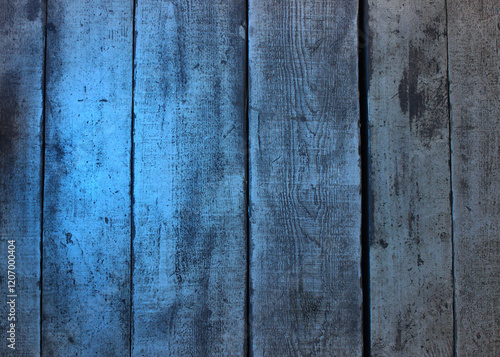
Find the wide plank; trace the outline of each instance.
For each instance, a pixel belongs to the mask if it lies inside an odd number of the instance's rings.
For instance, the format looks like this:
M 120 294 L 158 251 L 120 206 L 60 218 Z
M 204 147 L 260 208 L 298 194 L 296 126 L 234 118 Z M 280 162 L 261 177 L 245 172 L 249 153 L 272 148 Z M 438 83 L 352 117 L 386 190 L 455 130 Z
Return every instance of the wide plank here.
M 449 121 L 447 75 L 446 1 L 419 0 L 410 2 L 370 0 L 368 8 L 369 68 L 368 112 L 370 144 L 370 243 L 371 351 L 373 356 L 453 356 L 453 295 L 449 144 Z
M 454 239 L 456 298 L 456 356 L 477 356 L 492 357 L 500 355 L 500 169 L 500 8 L 497 0 L 469 1 L 448 0 L 448 15 L 451 117 Z
M 357 56 L 357 25 L 358 5 L 356 1 L 333 0 L 289 1 L 251 0 L 249 4 L 249 58 L 250 232 L 250 352 L 256 356 L 360 356 L 362 352 L 360 266 L 360 231 L 361 221 L 359 135 L 358 63 Z
M 136 15 L 135 87 L 134 106 L 134 160 L 133 321 L 132 356 L 243 356 L 245 348 L 246 229 L 245 172 L 246 127 L 245 123 L 246 7 L 243 0 L 193 1 L 159 1 L 146 0 L 137 2 Z
M 129 354 L 130 326 L 130 261 L 131 229 L 130 164 L 131 158 L 133 0 L 103 1 L 55 0 L 48 3 L 47 38 L 46 128 L 43 260 L 42 338 L 43 356 L 125 356 Z
M 43 84 L 44 42 L 43 22 L 45 13 L 42 1 L 21 0 L 16 1 L 0 0 L 0 46 L 1 50 L 0 73 L 0 266 L 1 272 L 0 277 L 0 327 L 1 335 L 0 356 L 34 356 L 40 354 L 40 280 L 41 200 Z

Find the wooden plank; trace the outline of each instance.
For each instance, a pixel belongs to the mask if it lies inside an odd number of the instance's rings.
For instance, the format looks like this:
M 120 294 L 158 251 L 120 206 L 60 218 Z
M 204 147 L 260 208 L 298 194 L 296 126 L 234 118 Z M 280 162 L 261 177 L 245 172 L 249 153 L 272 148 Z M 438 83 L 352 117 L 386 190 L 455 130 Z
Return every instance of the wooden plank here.
M 500 8 L 498 1 L 490 0 L 468 2 L 448 1 L 449 35 L 451 122 L 452 135 L 454 248 L 455 256 L 456 310 L 456 347 L 458 356 L 500 356 L 500 348 L 500 171 Z
M 357 62 L 357 1 L 323 0 L 277 2 L 268 0 L 251 0 L 249 10 L 249 54 L 250 68 L 249 117 L 250 155 L 251 333 L 251 349 L 255 356 L 326 356 L 337 355 L 360 356 L 362 348 L 360 268 L 360 159 L 358 154 L 359 138 L 359 112 Z
M 139 2 L 136 9 L 137 19 L 134 155 L 134 221 L 133 324 L 132 354 L 140 356 L 244 356 L 245 336 L 246 240 L 245 173 L 245 47 L 245 1 L 159 1 L 145 0 Z
M 370 249 L 371 323 L 372 356 L 453 356 L 453 295 L 449 147 L 449 120 L 447 84 L 447 50 L 445 1 L 420 0 L 411 2 L 370 0 L 368 10 L 368 29 L 370 41 L 369 60 L 369 103 L 371 218 Z
M 0 47 L 2 51 L 0 66 L 0 266 L 1 272 L 0 277 L 0 328 L 1 333 L 0 356 L 33 356 L 40 354 L 40 262 L 41 216 L 41 154 L 43 98 L 43 63 L 44 57 L 43 2 L 22 0 L 16 2 L 0 0 Z M 14 258 L 15 264 L 9 268 L 9 245 L 10 240 L 15 240 Z M 9 287 L 8 282 L 14 282 L 16 286 Z M 6 304 L 14 298 L 14 303 Z
M 129 354 L 131 201 L 130 194 L 130 165 L 132 108 L 132 57 L 133 1 L 55 0 L 48 4 L 46 111 L 46 154 L 45 179 L 42 326 L 43 355 L 50 356 L 125 356 Z

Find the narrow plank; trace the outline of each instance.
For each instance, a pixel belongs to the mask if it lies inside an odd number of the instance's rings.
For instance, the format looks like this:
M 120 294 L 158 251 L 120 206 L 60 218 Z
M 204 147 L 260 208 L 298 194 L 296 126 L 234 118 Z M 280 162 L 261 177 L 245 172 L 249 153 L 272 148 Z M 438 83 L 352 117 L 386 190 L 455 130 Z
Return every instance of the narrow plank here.
M 411 2 L 370 0 L 368 10 L 368 29 L 370 41 L 369 60 L 369 102 L 371 217 L 370 250 L 371 304 L 371 348 L 373 356 L 453 356 L 453 294 L 449 146 L 449 117 L 447 91 L 447 50 L 445 1 L 420 0 Z
M 457 356 L 500 356 L 500 143 L 500 7 L 498 1 L 490 0 L 467 2 L 452 0 L 448 2 L 449 28 L 450 87 L 452 143 L 454 247 L 455 257 Z
M 140 356 L 244 356 L 245 334 L 246 240 L 245 175 L 245 27 L 246 9 L 244 0 L 192 1 L 145 1 L 139 1 L 136 9 L 137 19 L 134 145 L 134 218 L 133 325 L 132 355 Z
M 360 269 L 360 184 L 358 79 L 357 74 L 357 2 L 337 0 L 287 1 L 251 0 L 249 10 L 249 41 L 250 81 L 249 104 L 250 170 L 251 318 L 251 348 L 254 356 L 329 356 L 333 355 L 360 356 L 362 348 Z
M 2 51 L 0 66 L 0 258 L 0 294 L 2 303 L 0 305 L 1 356 L 34 356 L 40 354 L 40 267 L 41 211 L 41 154 L 43 99 L 43 62 L 44 58 L 43 1 L 22 0 L 14 2 L 5 0 L 0 0 L 0 47 Z M 9 240 L 15 240 L 15 265 L 8 274 Z M 8 285 L 8 281 L 14 281 L 13 292 Z M 6 303 L 12 299 L 16 300 L 11 304 L 13 309 Z M 14 330 L 14 340 L 9 340 Z M 8 280 L 9 274 L 16 279 Z M 17 295 L 12 298 L 7 295 Z
M 42 327 L 43 356 L 125 356 L 129 354 L 131 201 L 130 194 L 130 173 L 132 85 L 132 48 L 133 0 L 106 1 L 86 0 L 53 0 L 48 5 L 46 108 L 46 156 L 45 177 Z

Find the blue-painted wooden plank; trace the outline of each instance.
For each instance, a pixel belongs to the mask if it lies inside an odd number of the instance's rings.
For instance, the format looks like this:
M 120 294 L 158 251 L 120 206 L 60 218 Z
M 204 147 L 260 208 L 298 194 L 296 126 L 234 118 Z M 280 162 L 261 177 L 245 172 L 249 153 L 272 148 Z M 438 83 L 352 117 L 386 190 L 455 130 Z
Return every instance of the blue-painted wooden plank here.
M 449 63 L 450 83 L 453 198 L 454 245 L 456 356 L 479 356 L 492 357 L 500 355 L 500 77 L 500 3 L 496 0 L 470 1 L 448 0 L 447 4 L 448 12 Z
M 42 1 L 12 1 L 0 0 L 0 7 L 0 152 L 0 337 L 0 356 L 35 356 L 40 354 L 40 267 L 41 211 L 42 132 L 44 36 L 43 23 L 45 10 Z
M 362 348 L 360 266 L 360 231 L 361 219 L 359 137 L 358 121 L 359 117 L 357 43 L 357 1 L 330 0 L 292 1 L 250 0 L 249 29 L 250 90 L 249 94 L 250 162 L 251 330 L 251 347 L 254 356 L 360 356 Z
M 43 322 L 42 327 L 43 356 L 125 356 L 129 354 L 130 306 L 130 250 L 131 228 L 130 167 L 131 141 L 133 0 L 102 1 L 90 0 L 53 0 L 48 4 L 47 35 L 46 135 L 43 260 Z
M 137 3 L 135 74 L 134 189 L 134 218 L 133 323 L 132 356 L 243 356 L 245 344 L 245 281 L 246 262 L 245 151 L 246 147 L 245 120 L 245 26 L 246 10 L 245 1 L 160 1 L 142 0 Z
M 370 80 L 369 85 L 370 174 L 371 226 L 370 244 L 371 348 L 373 356 L 453 356 L 453 309 L 452 236 L 450 190 L 449 110 L 448 105 L 446 13 L 446 1 L 417 0 L 410 3 L 393 0 L 383 2 L 369 0 L 368 12 Z

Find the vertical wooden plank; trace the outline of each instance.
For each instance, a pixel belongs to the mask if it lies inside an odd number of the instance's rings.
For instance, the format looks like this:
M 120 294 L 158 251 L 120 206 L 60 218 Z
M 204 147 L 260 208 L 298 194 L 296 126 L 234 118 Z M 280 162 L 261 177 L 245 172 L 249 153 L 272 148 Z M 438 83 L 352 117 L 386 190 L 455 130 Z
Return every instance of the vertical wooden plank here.
M 359 112 L 357 64 L 357 1 L 324 0 L 278 2 L 267 0 L 251 0 L 249 12 L 249 53 L 250 69 L 249 116 L 250 156 L 251 348 L 255 356 L 341 355 L 360 356 L 362 347 L 360 269 L 360 162 L 358 153 L 359 139 Z
M 40 263 L 41 211 L 41 129 L 43 106 L 43 88 L 44 33 L 43 28 L 44 7 L 41 1 L 13 1 L 0 0 L 0 47 L 2 52 L 0 65 L 0 272 L 0 327 L 1 335 L 0 356 L 33 356 L 39 354 L 40 338 Z M 9 245 L 15 240 L 13 253 L 15 265 L 9 267 Z
M 54 0 L 48 4 L 47 45 L 45 197 L 44 210 L 43 304 L 43 356 L 126 356 L 129 352 L 130 288 L 130 249 L 131 227 L 130 171 L 132 84 L 132 24 L 133 0 L 106 1 L 86 0 Z
M 195 1 L 164 1 L 140 0 L 136 9 L 137 20 L 134 152 L 134 226 L 133 318 L 134 330 L 132 345 L 133 356 L 240 356 L 244 355 L 245 333 L 246 213 L 245 202 L 245 118 L 244 114 L 245 92 L 245 2 L 241 0 Z
M 368 10 L 368 27 L 370 42 L 369 61 L 370 65 L 369 100 L 371 217 L 370 252 L 371 302 L 371 348 L 373 356 L 453 356 L 453 300 L 449 144 L 449 120 L 447 90 L 447 50 L 445 1 L 420 0 L 411 2 L 370 0 Z
M 448 0 L 449 36 L 451 123 L 452 135 L 454 248 L 455 260 L 457 356 L 500 356 L 500 348 L 500 176 L 500 5 L 496 0 L 466 1 Z

